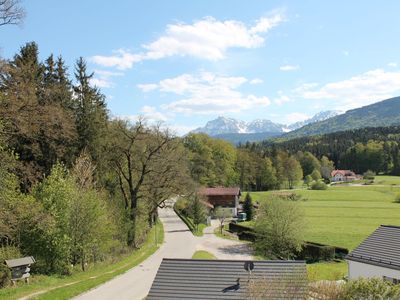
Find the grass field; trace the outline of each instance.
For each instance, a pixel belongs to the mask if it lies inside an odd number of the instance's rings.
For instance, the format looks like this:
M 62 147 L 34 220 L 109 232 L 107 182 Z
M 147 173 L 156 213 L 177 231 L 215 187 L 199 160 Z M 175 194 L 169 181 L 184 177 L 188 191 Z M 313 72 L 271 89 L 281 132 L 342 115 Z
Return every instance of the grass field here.
M 216 259 L 216 258 L 213 254 L 203 250 L 198 250 L 200 251 L 197 251 L 193 254 L 192 259 Z
M 300 190 L 293 191 L 303 196 L 306 201 L 300 201 L 299 204 L 304 207 L 307 221 L 306 240 L 353 249 L 365 238 L 377 228 L 380 224 L 400 225 L 400 204 L 394 202 L 395 195 L 400 191 L 400 187 L 386 186 L 375 186 L 336 186 L 324 191 Z M 377 181 L 394 184 L 400 183 L 400 177 L 378 176 Z M 271 192 L 252 192 L 253 201 L 261 201 L 267 198 Z
M 33 276 L 29 285 L 23 284 L 16 288 L 12 287 L 6 288 L 0 290 L 0 299 L 18 299 L 24 296 L 31 295 L 36 292 L 47 291 L 33 298 L 36 299 L 46 299 L 51 300 L 56 299 L 60 300 L 65 299 L 69 299 L 79 294 L 103 283 L 139 264 L 152 254 L 158 249 L 164 238 L 164 233 L 162 223 L 157 224 L 157 236 L 159 244 L 155 245 L 155 228 L 151 230 L 146 241 L 142 247 L 128 256 L 115 263 L 111 262 L 97 264 L 86 272 L 79 272 L 70 276 Z

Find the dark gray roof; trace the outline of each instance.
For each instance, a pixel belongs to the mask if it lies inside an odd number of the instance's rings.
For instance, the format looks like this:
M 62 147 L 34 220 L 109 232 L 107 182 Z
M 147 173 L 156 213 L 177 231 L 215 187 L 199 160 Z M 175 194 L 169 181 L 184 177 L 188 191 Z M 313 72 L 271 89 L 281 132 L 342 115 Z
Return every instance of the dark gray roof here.
M 253 287 L 265 286 L 269 290 L 263 289 L 252 289 L 253 293 L 262 293 L 263 299 L 303 299 L 307 288 L 306 267 L 304 261 L 254 261 L 254 268 L 250 275 L 244 268 L 246 261 L 220 260 L 169 259 L 163 259 L 147 298 L 148 300 L 161 299 L 248 299 L 249 293 L 247 288 L 249 284 Z
M 35 261 L 34 257 L 30 256 L 31 257 L 27 257 L 15 259 L 5 260 L 6 265 L 10 268 L 21 266 L 25 266 L 30 265 L 34 263 L 35 263 Z
M 357 247 L 357 248 L 347 255 L 346 259 L 353 261 L 361 262 L 369 264 L 381 266 L 393 269 L 400 270 L 400 227 L 398 226 L 382 225 L 377 229 Z

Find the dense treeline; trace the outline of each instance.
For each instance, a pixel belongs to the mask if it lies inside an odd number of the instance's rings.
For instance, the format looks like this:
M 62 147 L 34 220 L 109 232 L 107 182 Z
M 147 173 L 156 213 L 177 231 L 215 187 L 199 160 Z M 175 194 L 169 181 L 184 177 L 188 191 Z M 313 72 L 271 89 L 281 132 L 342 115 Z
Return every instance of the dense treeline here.
M 10 61 L 0 60 L 0 259 L 32 254 L 37 260 L 35 267 L 37 272 L 68 274 L 73 266 L 80 266 L 84 271 L 88 264 L 129 251 L 133 247 L 140 247 L 157 216 L 157 207 L 163 206 L 164 201 L 178 194 L 182 194 L 191 183 L 185 149 L 181 141 L 161 126 L 149 126 L 141 119 L 134 124 L 110 118 L 107 110 L 105 98 L 101 91 L 90 83 L 93 74 L 88 72 L 85 61 L 80 57 L 77 61 L 71 78 L 62 56 L 56 58 L 52 55 L 40 62 L 38 46 L 34 43 L 27 43 Z
M 278 150 L 271 154 L 267 155 L 253 147 L 247 148 L 236 148 L 228 142 L 221 140 L 211 138 L 204 134 L 190 134 L 184 138 L 184 144 L 189 151 L 190 171 L 193 179 L 201 185 L 214 186 L 229 186 L 238 185 L 245 190 L 254 190 L 258 191 L 282 188 L 293 188 L 298 181 L 302 180 L 305 176 L 310 175 L 315 171 L 320 174 L 324 174 L 328 179 L 333 168 L 333 163 L 326 157 L 322 157 L 320 161 L 315 156 L 308 152 L 299 152 L 295 154 L 290 154 L 286 151 Z
M 254 143 L 241 146 L 266 157 L 273 156 L 278 150 L 287 151 L 291 154 L 295 154 L 300 151 L 305 152 L 309 152 L 318 158 L 326 156 L 333 161 L 337 169 L 350 169 L 361 174 L 369 170 L 379 173 L 398 175 L 400 174 L 400 127 L 396 126 L 387 127 L 366 128 L 333 133 L 317 136 L 312 136 L 293 139 L 285 141 L 265 141 L 261 143 Z

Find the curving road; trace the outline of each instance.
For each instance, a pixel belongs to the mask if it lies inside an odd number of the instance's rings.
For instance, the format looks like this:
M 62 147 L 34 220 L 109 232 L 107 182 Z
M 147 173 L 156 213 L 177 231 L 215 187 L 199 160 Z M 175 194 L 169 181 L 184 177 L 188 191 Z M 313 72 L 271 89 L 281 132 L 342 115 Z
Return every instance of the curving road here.
M 146 297 L 150 289 L 155 276 L 163 258 L 191 258 L 193 254 L 196 250 L 205 250 L 210 252 L 220 259 L 252 259 L 251 252 L 247 245 L 240 242 L 222 239 L 217 237 L 211 232 L 217 223 L 213 222 L 213 226 L 206 229 L 204 237 L 197 237 L 193 236 L 186 226 L 170 207 L 159 210 L 159 215 L 164 227 L 165 237 L 165 241 L 159 250 L 138 266 L 131 269 L 122 275 L 118 276 L 104 284 L 74 298 L 77 300 L 105 300 L 114 299 L 123 300 L 142 299 Z

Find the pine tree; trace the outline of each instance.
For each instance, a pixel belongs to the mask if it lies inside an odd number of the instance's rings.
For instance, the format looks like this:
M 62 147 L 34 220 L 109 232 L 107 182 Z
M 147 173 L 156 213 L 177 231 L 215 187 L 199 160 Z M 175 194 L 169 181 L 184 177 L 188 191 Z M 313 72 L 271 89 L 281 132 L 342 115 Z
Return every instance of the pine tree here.
M 254 215 L 254 210 L 253 206 L 252 199 L 249 193 L 247 193 L 245 199 L 243 207 L 244 212 L 246 213 L 247 221 L 251 221 L 253 219 Z
M 193 198 L 191 206 L 191 213 L 193 220 L 193 222 L 196 228 L 196 231 L 198 231 L 198 228 L 199 224 L 203 223 L 205 219 L 205 209 L 203 204 L 198 196 L 197 195 Z
M 87 149 L 97 164 L 99 157 L 99 145 L 101 142 L 101 138 L 105 131 L 107 119 L 107 113 L 105 101 L 105 97 L 97 88 L 90 86 L 90 81 L 93 76 L 93 73 L 88 74 L 86 63 L 82 57 L 77 60 L 75 75 L 77 83 L 74 87 L 75 97 L 74 102 L 74 107 L 76 115 L 76 123 L 78 134 L 78 138 L 77 147 L 79 152 L 85 149 Z

